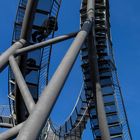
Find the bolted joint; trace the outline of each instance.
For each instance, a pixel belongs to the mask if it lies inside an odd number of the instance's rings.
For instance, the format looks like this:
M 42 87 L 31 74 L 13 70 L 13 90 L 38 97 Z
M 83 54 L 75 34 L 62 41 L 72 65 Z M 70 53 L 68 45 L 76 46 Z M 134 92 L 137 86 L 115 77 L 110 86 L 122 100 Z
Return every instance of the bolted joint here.
M 17 47 L 21 48 L 22 45 L 22 47 L 26 46 L 27 43 L 26 40 L 22 39 L 18 40 L 20 41 L 15 42 L 12 46 L 16 45 L 17 43 Z

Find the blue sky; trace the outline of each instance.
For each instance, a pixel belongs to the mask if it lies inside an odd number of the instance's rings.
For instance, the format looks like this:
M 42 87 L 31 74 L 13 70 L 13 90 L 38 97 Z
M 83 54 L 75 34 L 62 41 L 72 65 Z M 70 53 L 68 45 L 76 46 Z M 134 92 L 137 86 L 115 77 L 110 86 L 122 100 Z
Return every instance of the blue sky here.
M 111 22 L 112 36 L 114 49 L 117 68 L 122 90 L 127 112 L 131 130 L 134 140 L 138 140 L 139 136 L 140 124 L 139 117 L 140 119 L 140 113 L 139 109 L 140 103 L 139 84 L 140 74 L 140 49 L 139 45 L 140 35 L 139 36 L 140 28 L 140 7 L 139 9 L 140 1 L 138 0 L 119 0 L 115 1 L 110 1 L 111 7 L 110 9 L 111 13 Z M 62 93 L 52 114 L 52 119 L 57 123 L 62 123 L 66 119 L 68 115 L 71 111 L 73 107 L 79 92 L 82 83 L 81 80 L 82 78 L 80 70 L 80 60 L 78 59 L 62 92 Z M 18 0 L 2 0 L 0 7 L 0 53 L 10 46 L 11 42 L 13 28 L 18 2 Z M 59 31 L 55 34 L 57 35 L 71 32 L 79 30 L 79 14 L 80 0 L 74 1 L 76 0 L 63 1 L 59 17 Z M 67 50 L 72 41 L 72 40 L 64 42 L 63 44 L 58 44 L 53 51 L 51 62 L 51 67 L 50 78 L 53 73 Z M 0 74 L 0 104 L 7 104 L 6 98 L 7 92 L 7 71 Z M 84 134 L 84 140 L 91 139 L 89 132 Z

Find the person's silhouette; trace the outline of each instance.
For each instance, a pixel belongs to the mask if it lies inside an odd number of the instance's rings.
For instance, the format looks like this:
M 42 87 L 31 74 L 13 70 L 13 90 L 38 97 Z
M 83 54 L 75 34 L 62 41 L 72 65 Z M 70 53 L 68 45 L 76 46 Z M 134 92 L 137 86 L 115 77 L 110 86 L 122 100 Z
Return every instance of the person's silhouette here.
M 50 16 L 52 17 L 47 18 L 49 19 L 44 20 L 44 21 L 42 25 L 39 30 L 36 30 L 32 35 L 32 41 L 35 42 L 40 42 L 49 36 L 53 30 L 57 31 L 58 29 L 58 25 L 56 19 L 57 18 Z

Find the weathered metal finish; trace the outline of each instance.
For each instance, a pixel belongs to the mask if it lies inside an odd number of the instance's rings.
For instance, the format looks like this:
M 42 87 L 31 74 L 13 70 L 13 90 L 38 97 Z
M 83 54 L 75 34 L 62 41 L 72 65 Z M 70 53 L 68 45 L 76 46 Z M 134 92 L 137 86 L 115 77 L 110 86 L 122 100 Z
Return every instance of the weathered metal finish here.
M 21 73 L 18 66 L 13 57 L 12 55 L 9 60 L 10 60 L 10 64 L 13 71 L 15 75 L 15 77 L 20 88 L 21 92 L 22 95 L 27 103 L 26 102 L 27 106 L 27 107 L 29 111 L 30 112 L 34 106 L 34 103 L 30 94 L 28 93 L 30 93 L 25 82 Z M 23 125 L 23 123 L 21 124 L 19 124 L 15 126 L 7 131 L 1 134 L 0 135 L 0 139 L 8 139 L 16 136 Z M 70 34 L 70 37 L 72 37 L 76 35 L 78 33 L 74 33 Z M 62 37 L 63 39 L 68 37 L 69 39 L 69 36 L 65 35 L 63 36 Z M 44 47 L 45 45 L 46 47 L 46 42 L 49 42 L 47 41 L 41 43 L 41 44 L 45 43 Z M 61 36 L 60 38 L 58 36 L 58 40 L 61 39 Z M 40 42 L 39 45 L 40 47 Z M 26 100 L 27 98 L 27 102 Z
M 49 84 L 42 93 L 41 97 L 36 106 L 28 88 L 23 77 L 22 74 L 22 70 L 20 71 L 18 64 L 15 59 L 13 55 L 18 56 L 19 59 L 21 54 L 25 55 L 26 60 L 26 53 L 38 49 L 42 48 L 49 45 L 54 44 L 67 39 L 74 37 L 78 33 L 74 33 L 57 37 L 37 44 L 28 46 L 22 49 L 20 45 L 24 45 L 24 43 L 19 45 L 12 50 L 12 49 L 5 55 L 6 61 L 2 65 L 0 69 L 2 70 L 7 63 L 9 58 L 10 65 L 15 76 L 15 79 L 18 86 L 22 95 L 30 115 L 27 121 L 17 125 L 5 132 L 0 134 L 0 139 L 4 140 L 9 139 L 15 138 L 20 130 L 20 133 L 17 139 L 25 140 L 32 140 L 37 139 L 40 133 L 50 114 L 64 84 L 69 74 L 76 59 L 80 49 L 83 43 L 88 44 L 87 46 L 91 49 L 89 54 L 92 60 L 93 68 L 91 71 L 90 76 L 93 74 L 92 80 L 93 82 L 93 90 L 96 95 L 95 97 L 96 99 L 96 107 L 90 106 L 86 108 L 88 109 L 91 107 L 96 108 L 97 114 L 96 118 L 98 122 L 96 126 L 96 131 L 97 129 L 102 133 L 96 136 L 101 137 L 104 140 L 109 140 L 113 138 L 119 138 L 124 137 L 116 133 L 116 136 L 110 134 L 109 130 L 110 126 L 109 122 L 107 122 L 107 116 L 105 111 L 105 107 L 102 90 L 100 75 L 98 65 L 99 64 L 98 59 L 99 59 L 97 55 L 99 52 L 95 49 L 99 49 L 95 44 L 98 40 L 95 35 L 95 31 L 96 27 L 94 25 L 94 19 L 97 23 L 97 19 L 93 16 L 97 14 L 97 8 L 95 9 L 95 0 L 85 0 L 84 3 L 87 4 L 87 16 L 88 18 L 84 24 L 81 31 L 79 32 L 77 36 L 54 75 Z M 67 131 L 67 125 L 65 122 L 66 130 L 64 129 L 66 135 L 61 135 L 61 126 L 57 134 L 55 129 L 50 129 L 52 135 L 48 136 L 45 131 L 42 136 L 46 135 L 45 138 L 49 139 L 59 139 L 57 140 L 66 139 L 74 139 L 78 140 L 81 139 L 81 133 L 82 135 L 80 123 L 83 122 L 84 126 L 82 126 L 83 132 L 86 123 L 84 119 L 80 119 L 80 120 L 75 127 L 75 123 L 73 129 L 74 130 L 77 126 L 77 131 Z M 32 20 L 29 19 L 33 18 L 31 13 L 37 3 L 35 3 L 31 0 L 28 4 L 28 9 L 26 12 L 21 35 L 21 38 L 29 39 L 31 35 L 29 31 L 31 28 L 31 26 L 26 26 L 31 24 Z M 2 123 L 0 126 L 3 127 L 11 127 L 11 124 Z M 86 102 L 88 104 L 86 100 L 81 99 L 83 104 Z M 80 114 L 76 112 L 80 116 L 84 117 L 84 114 Z M 99 0 L 96 6 L 98 7 L 100 2 Z M 24 71 L 24 68 L 21 66 L 20 68 Z M 105 8 L 104 5 L 100 5 L 103 8 Z M 89 59 L 90 62 L 90 57 L 85 59 Z M 92 97 L 93 102 L 95 101 Z M 83 55 L 82 59 L 85 57 Z M 90 117 L 88 115 L 87 119 Z M 90 27 L 93 25 L 93 28 Z M 121 126 L 121 122 L 119 122 Z M 86 60 L 81 60 L 84 61 Z M 19 96 L 18 92 L 17 93 Z M 86 106 L 81 106 L 84 107 Z M 71 115 L 70 118 L 71 120 Z M 117 132 L 117 127 L 116 130 Z M 86 38 L 86 42 L 85 41 Z M 72 124 L 73 127 L 73 123 Z
M 0 123 L 0 127 L 5 128 L 12 128 L 14 126 L 12 124 L 6 123 Z
M 71 33 L 66 35 L 62 35 L 48 40 L 42 42 L 32 45 L 26 47 L 21 49 L 18 49 L 15 54 L 18 55 L 32 51 L 38 49 L 49 46 L 50 45 L 52 45 L 60 42 L 74 37 L 77 35 L 77 32 L 73 33 Z
M 20 36 L 19 38 L 21 39 L 21 38 L 25 39 L 29 44 L 31 37 L 32 31 L 32 27 L 35 15 L 35 11 L 36 9 L 38 4 L 38 0 L 27 0 L 26 2 L 25 0 L 26 6 L 26 7 L 23 20 L 22 22 L 22 26 Z M 21 95 L 20 90 L 17 85 L 18 85 L 16 82 L 15 89 L 16 89 L 15 93 L 16 103 L 15 101 L 16 111 L 16 119 L 17 123 L 22 123 L 20 122 L 25 121 L 26 118 L 26 114 L 29 115 L 26 113 L 26 111 L 27 113 L 26 108 L 24 104 L 24 102 Z M 24 78 L 26 77 L 26 73 L 27 67 L 26 69 L 26 64 L 28 56 L 27 52 L 26 54 L 21 55 L 17 57 L 17 61 L 22 74 Z M 19 105 L 20 103 L 20 107 Z M 27 44 L 26 45 L 27 47 Z
M 34 18 L 34 14 L 33 14 L 36 8 L 38 1 L 39 0 L 33 1 L 35 0 L 28 0 L 27 7 L 26 8 L 23 22 L 22 27 L 20 38 L 22 39 L 22 38 L 29 41 L 32 28 L 33 18 Z
M 19 49 L 23 47 L 26 43 L 27 42 L 23 39 L 21 39 L 21 40 L 15 43 L 8 49 L 3 53 L 0 55 L 0 71 L 2 71 L 3 70 L 5 65 L 7 65 L 9 58 L 9 57 L 15 53 L 17 49 Z
M 90 47 L 92 47 L 91 51 L 92 50 L 93 51 L 92 54 L 93 68 L 93 74 L 94 72 L 93 77 L 94 75 L 93 80 L 93 81 L 95 89 L 95 93 L 97 110 L 99 125 L 100 130 L 101 132 L 101 136 L 102 140 L 110 140 L 110 136 L 107 120 L 105 111 L 103 98 L 102 94 L 100 81 L 99 74 L 97 58 L 98 58 L 97 56 L 97 52 L 95 42 L 96 44 L 95 35 L 95 27 L 94 25 L 96 24 L 93 24 L 92 33 L 91 32 L 89 38 Z M 87 5 L 87 11 L 89 14 L 88 13 L 88 18 L 95 19 L 95 12 L 94 14 L 95 8 L 95 0 L 90 0 L 88 4 Z
M 48 118 L 54 105 L 65 82 L 68 76 L 77 57 L 81 47 L 83 44 L 88 34 L 91 29 L 92 25 L 92 21 L 91 20 L 87 20 L 84 24 L 82 29 L 78 34 L 75 39 L 70 48 L 63 59 L 61 63 L 57 69 L 48 85 L 44 90 L 37 103 L 33 111 L 27 120 L 25 124 L 22 129 L 21 129 L 17 138 L 17 140 L 33 140 L 37 138 L 40 132 Z M 54 87 L 55 85 L 55 89 Z
M 87 5 L 87 16 L 90 20 L 94 21 L 95 19 L 95 0 L 88 0 Z
M 22 124 L 19 124 L 15 126 L 14 127 L 9 129 L 6 131 L 2 133 L 0 133 L 0 140 L 6 140 L 10 139 L 10 140 L 15 138 L 19 131 L 22 127 L 24 123 L 20 123 Z
M 15 43 L 8 49 L 3 53 L 1 54 L 0 59 L 0 72 L 8 65 L 8 61 L 10 56 L 16 54 L 16 55 L 20 55 L 24 53 L 25 53 L 38 49 L 49 46 L 49 45 L 57 43 L 68 39 L 72 38 L 76 36 L 77 32 L 73 33 L 72 33 L 65 35 L 60 36 L 46 41 L 43 41 L 43 42 L 28 46 L 24 48 L 22 48 L 26 43 L 27 42 L 23 39 L 22 39 L 19 41 Z
M 36 139 L 36 138 L 44 125 L 45 121 L 47 120 L 54 105 L 64 84 L 67 77 L 78 54 L 80 50 L 80 48 L 84 41 L 87 35 L 90 28 L 89 27 L 87 31 L 80 31 L 80 32 L 77 36 L 74 42 L 65 56 L 51 80 L 48 85 L 43 92 L 34 110 L 31 114 L 27 120 L 26 125 L 22 128 L 18 137 L 16 138 L 22 140 L 24 139 L 29 140 Z M 89 21 L 88 26 L 91 27 L 91 22 L 90 23 Z M 31 133 L 31 128 L 29 127 L 32 127 L 32 132 Z M 55 84 L 55 89 L 54 87 Z M 43 107 L 44 105 L 44 109 Z M 32 126 L 31 125 L 32 123 Z
M 12 56 L 10 56 L 9 61 L 11 68 L 13 72 L 19 88 L 21 93 L 26 106 L 29 112 L 31 112 L 31 111 L 33 108 L 35 104 L 30 92 L 25 81 L 19 68 L 17 63 L 16 62 L 15 58 Z

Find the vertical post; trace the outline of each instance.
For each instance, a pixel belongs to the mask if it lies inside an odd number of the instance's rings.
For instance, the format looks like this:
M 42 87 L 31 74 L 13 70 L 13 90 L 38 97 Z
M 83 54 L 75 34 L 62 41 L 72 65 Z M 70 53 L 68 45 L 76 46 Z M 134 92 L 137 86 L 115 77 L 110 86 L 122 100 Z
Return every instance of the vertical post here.
M 95 23 L 93 25 L 93 29 L 90 33 L 88 38 L 89 38 L 88 42 L 89 42 L 92 52 L 93 69 L 93 76 L 95 76 L 91 79 L 93 79 L 94 89 L 95 87 L 96 99 L 96 106 L 98 119 L 99 123 L 99 127 L 101 134 L 101 136 L 102 140 L 110 140 L 110 135 L 107 121 L 106 116 L 104 105 L 103 97 L 102 94 L 103 96 L 101 89 L 99 74 L 98 66 L 97 53 L 95 42 L 96 42 L 95 35 Z M 88 16 L 89 20 L 91 18 L 95 21 L 95 12 L 94 14 L 95 8 L 95 0 L 89 0 L 87 6 L 87 12 L 89 13 Z

